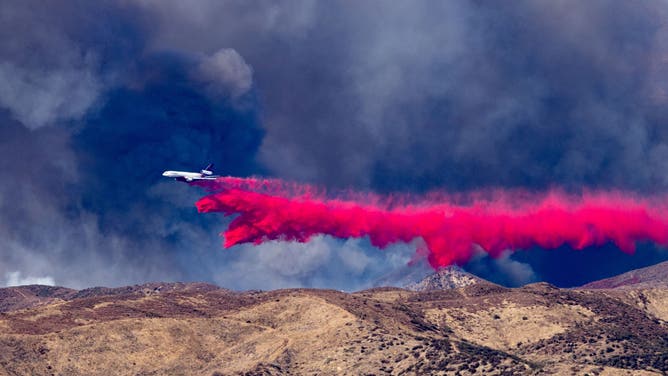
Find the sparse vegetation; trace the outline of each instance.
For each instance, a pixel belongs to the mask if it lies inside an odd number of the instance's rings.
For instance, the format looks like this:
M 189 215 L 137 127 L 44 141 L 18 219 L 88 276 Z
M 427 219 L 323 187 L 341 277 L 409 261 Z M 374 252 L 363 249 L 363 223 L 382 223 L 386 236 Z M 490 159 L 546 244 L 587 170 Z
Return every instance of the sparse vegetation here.
M 13 300 L 14 308 L 40 302 L 28 309 L 15 309 L 7 305 L 0 322 L 0 369 L 9 374 L 165 374 L 224 375 L 375 374 L 522 375 L 548 371 L 556 367 L 566 373 L 598 375 L 607 369 L 659 371 L 668 369 L 668 330 L 665 324 L 646 310 L 668 301 L 654 301 L 656 294 L 642 293 L 643 304 L 631 304 L 627 295 L 620 293 L 615 295 L 559 289 L 539 284 L 513 290 L 478 284 L 459 290 L 412 292 L 396 289 L 376 289 L 350 295 L 335 291 L 302 289 L 237 293 L 213 287 L 181 284 L 177 286 L 90 289 L 84 292 L 64 289 L 39 290 L 40 296 L 28 303 Z M 4 296 L 17 296 L 8 291 L 4 291 Z M 552 328 L 538 333 L 540 327 Z

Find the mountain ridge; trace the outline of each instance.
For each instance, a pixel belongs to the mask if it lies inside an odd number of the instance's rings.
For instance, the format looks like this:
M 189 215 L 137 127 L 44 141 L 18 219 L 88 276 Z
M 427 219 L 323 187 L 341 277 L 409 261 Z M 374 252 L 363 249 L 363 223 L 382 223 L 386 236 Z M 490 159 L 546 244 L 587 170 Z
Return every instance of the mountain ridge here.
M 485 283 L 476 283 L 462 288 L 416 292 L 398 288 L 378 288 L 352 293 L 315 289 L 290 289 L 240 292 L 184 285 L 162 291 L 137 288 L 126 294 L 88 295 L 0 313 L 0 375 L 40 375 L 61 374 L 75 375 L 166 374 L 218 375 L 359 374 L 504 374 L 508 375 L 588 373 L 593 374 L 657 374 L 668 367 L 668 312 L 652 311 L 651 307 L 668 305 L 668 292 L 643 291 L 644 306 L 639 305 L 639 296 L 623 290 L 611 294 L 589 290 L 567 290 L 540 283 L 512 289 Z
M 209 376 L 231 375 L 360 374 L 526 375 L 575 374 L 606 375 L 664 375 L 668 367 L 668 289 L 639 284 L 634 288 L 592 289 L 563 289 L 541 282 L 517 288 L 506 288 L 472 276 L 459 268 L 449 268 L 425 277 L 416 291 L 395 287 L 381 287 L 350 293 L 335 290 L 295 288 L 269 291 L 234 291 L 205 283 L 152 283 L 114 288 L 98 287 L 79 290 L 35 285 L 0 289 L 0 375 L 127 375 L 185 374 Z
M 668 260 L 660 263 L 642 268 L 636 269 L 607 278 L 590 282 L 579 288 L 594 289 L 632 288 L 649 287 L 668 287 Z

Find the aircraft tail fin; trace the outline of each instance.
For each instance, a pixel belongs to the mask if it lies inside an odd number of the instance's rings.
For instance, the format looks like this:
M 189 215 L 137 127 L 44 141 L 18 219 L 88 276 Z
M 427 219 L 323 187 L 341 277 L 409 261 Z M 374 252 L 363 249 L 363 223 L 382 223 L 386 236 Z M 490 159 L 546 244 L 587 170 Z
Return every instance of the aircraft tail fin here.
M 213 173 L 213 166 L 215 166 L 211 163 L 205 167 L 205 168 L 201 170 L 201 174 L 204 175 L 212 175 Z

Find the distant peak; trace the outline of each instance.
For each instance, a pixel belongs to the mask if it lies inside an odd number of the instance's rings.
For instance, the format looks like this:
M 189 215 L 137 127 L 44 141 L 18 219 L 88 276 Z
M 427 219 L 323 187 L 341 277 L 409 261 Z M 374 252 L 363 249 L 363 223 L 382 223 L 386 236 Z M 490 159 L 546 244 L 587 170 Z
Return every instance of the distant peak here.
M 442 268 L 418 282 L 411 283 L 405 286 L 406 289 L 414 291 L 424 291 L 450 289 L 460 288 L 475 284 L 484 280 L 465 271 L 461 268 L 453 265 Z

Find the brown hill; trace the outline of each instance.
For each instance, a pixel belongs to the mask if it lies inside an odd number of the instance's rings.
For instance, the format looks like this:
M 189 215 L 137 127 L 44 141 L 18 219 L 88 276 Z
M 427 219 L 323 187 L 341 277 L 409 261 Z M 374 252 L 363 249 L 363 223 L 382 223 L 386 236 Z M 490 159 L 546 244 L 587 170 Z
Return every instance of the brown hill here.
M 61 287 L 38 285 L 16 286 L 17 287 L 0 288 L 0 312 L 10 311 L 55 303 L 75 299 L 100 296 L 129 295 L 148 295 L 161 292 L 174 291 L 207 291 L 220 289 L 219 287 L 211 284 L 203 283 L 178 283 L 152 283 L 114 288 L 102 287 L 94 287 L 81 290 L 77 290 Z
M 668 288 L 668 260 L 661 263 L 647 267 L 630 271 L 613 277 L 592 282 L 582 286 L 582 288 L 593 289 L 631 288 L 646 287 L 644 288 L 661 287 Z
M 49 303 L 60 300 L 76 292 L 76 290 L 61 287 L 57 287 L 38 285 L 29 285 L 27 286 L 22 286 L 3 288 L 0 289 L 0 312 L 21 309 Z
M 0 313 L 0 375 L 289 375 L 445 374 L 454 375 L 601 374 L 665 374 L 668 364 L 668 290 L 562 290 L 546 284 L 535 284 L 516 289 L 509 289 L 487 283 L 477 283 L 458 289 L 417 292 L 394 288 L 379 288 L 350 294 L 331 290 L 290 289 L 265 292 L 235 292 L 204 284 L 150 284 L 117 289 L 98 288 L 79 291 L 33 286 L 0 290 L 0 296 L 14 299 L 14 307 Z M 42 298 L 39 304 L 16 304 L 15 293 L 27 290 L 33 293 L 25 295 L 28 301 Z

